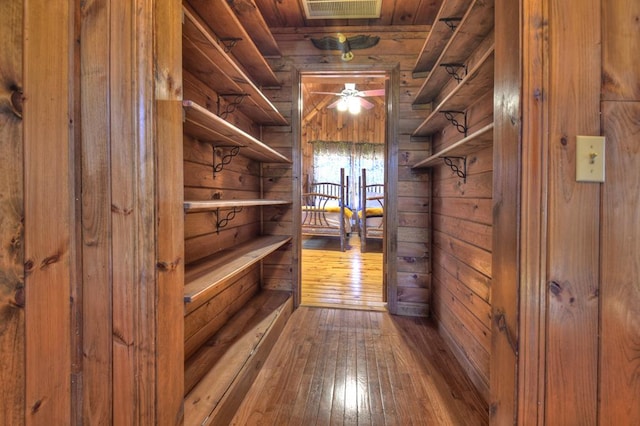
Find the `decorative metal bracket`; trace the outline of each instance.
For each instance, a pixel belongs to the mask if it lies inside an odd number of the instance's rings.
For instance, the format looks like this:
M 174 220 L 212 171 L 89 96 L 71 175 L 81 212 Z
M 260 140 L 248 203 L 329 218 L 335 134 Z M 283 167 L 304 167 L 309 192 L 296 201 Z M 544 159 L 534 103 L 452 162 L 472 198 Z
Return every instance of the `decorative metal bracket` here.
M 227 213 L 224 218 L 220 218 L 220 208 L 215 210 L 216 218 L 216 233 L 219 233 L 220 229 L 226 227 L 230 221 L 234 219 L 236 215 L 242 211 L 242 207 L 232 207 Z
M 467 74 L 468 70 L 466 64 L 458 63 L 446 63 L 439 65 L 445 68 L 447 73 L 451 76 L 459 83 Z M 461 69 L 465 70 L 462 76 L 457 73 Z
M 441 18 L 440 21 L 446 24 L 451 30 L 451 31 L 455 31 L 458 25 L 462 19 L 461 17 L 451 17 L 447 18 Z
M 238 42 L 242 40 L 242 38 L 237 38 L 230 37 L 226 38 L 220 38 L 219 40 L 222 45 L 223 45 L 224 49 L 223 49 L 225 53 L 229 53 L 236 45 Z
M 225 166 L 229 164 L 234 157 L 238 155 L 240 150 L 240 146 L 213 146 L 213 167 L 214 177 L 215 179 L 215 174 L 223 170 Z M 228 154 L 221 155 L 219 163 L 217 160 L 218 156 L 216 152 L 216 148 L 231 148 Z
M 218 94 L 217 99 L 217 114 L 221 119 L 226 119 L 229 114 L 232 114 L 248 95 L 249 94 Z M 233 97 L 233 99 L 224 105 L 224 110 L 221 111 L 222 107 L 221 98 L 227 98 L 229 97 Z
M 465 111 L 457 111 L 448 110 L 444 111 L 440 111 L 445 117 L 459 132 L 464 134 L 465 138 L 467 135 L 467 115 Z M 455 117 L 455 115 L 463 115 L 463 123 L 461 123 Z
M 442 157 L 445 164 L 450 167 L 453 172 L 459 177 L 462 178 L 464 183 L 466 183 L 467 165 L 466 156 L 462 157 L 455 157 Z M 456 164 L 455 164 L 453 160 L 461 160 L 462 164 L 462 169 Z

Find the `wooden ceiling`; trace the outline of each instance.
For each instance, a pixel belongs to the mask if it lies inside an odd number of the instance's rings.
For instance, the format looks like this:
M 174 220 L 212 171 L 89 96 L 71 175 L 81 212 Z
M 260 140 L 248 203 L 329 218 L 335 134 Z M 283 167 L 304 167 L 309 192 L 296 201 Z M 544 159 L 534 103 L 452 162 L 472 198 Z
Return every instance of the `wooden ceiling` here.
M 303 76 L 302 80 L 303 102 L 303 116 L 306 121 L 314 110 L 319 110 L 327 107 L 340 98 L 335 95 L 322 94 L 316 92 L 327 92 L 340 93 L 344 88 L 344 84 L 348 82 L 356 84 L 356 90 L 370 90 L 385 89 L 385 85 L 386 77 L 382 74 L 368 74 L 351 74 L 317 75 Z M 364 98 L 378 107 L 383 107 L 385 103 L 385 96 L 374 96 Z
M 381 17 L 377 19 L 353 19 L 349 20 L 343 19 L 332 20 L 316 19 L 306 19 L 301 0 L 231 0 L 230 2 L 234 8 L 241 8 L 243 3 L 247 7 L 254 1 L 270 28 L 307 27 L 337 26 L 341 27 L 350 26 L 392 26 L 415 25 L 431 25 L 443 0 L 382 0 Z

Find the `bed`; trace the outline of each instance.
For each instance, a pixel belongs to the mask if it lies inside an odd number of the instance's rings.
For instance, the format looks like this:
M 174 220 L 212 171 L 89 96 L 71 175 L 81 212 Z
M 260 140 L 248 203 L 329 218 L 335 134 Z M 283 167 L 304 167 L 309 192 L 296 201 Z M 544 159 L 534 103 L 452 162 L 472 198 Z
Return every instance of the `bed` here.
M 302 236 L 330 236 L 339 237 L 341 252 L 346 250 L 348 237 L 351 232 L 351 221 L 353 213 L 347 205 L 348 186 L 345 181 L 345 174 L 344 169 L 340 169 L 339 183 L 320 182 L 306 184 L 302 196 Z
M 366 169 L 362 169 L 359 191 L 360 195 L 360 208 L 358 212 L 358 224 L 361 243 L 361 249 L 364 253 L 367 248 L 367 239 L 383 239 L 384 233 L 384 184 L 371 184 L 367 182 Z

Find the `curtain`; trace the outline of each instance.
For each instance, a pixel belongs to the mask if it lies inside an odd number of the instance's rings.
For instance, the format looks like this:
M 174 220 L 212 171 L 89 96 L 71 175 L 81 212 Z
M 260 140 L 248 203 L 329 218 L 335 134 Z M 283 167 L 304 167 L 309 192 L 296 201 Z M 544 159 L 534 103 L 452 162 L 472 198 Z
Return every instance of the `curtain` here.
M 313 182 L 339 182 L 339 168 L 345 168 L 345 175 L 349 176 L 349 200 L 347 200 L 349 206 L 359 209 L 358 186 L 362 168 L 367 169 L 367 184 L 384 184 L 385 145 L 362 142 L 338 142 L 312 141 L 313 147 Z

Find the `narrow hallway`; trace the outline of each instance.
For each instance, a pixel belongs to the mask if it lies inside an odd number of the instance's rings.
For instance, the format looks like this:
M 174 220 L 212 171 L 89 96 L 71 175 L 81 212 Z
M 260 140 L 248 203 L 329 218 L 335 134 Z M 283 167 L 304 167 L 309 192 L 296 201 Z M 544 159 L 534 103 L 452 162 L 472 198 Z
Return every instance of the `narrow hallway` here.
M 387 313 L 340 309 L 301 307 L 295 311 L 231 423 L 237 425 L 324 425 L 333 424 L 356 425 L 488 425 L 488 409 L 429 320 L 424 318 L 391 316 Z

